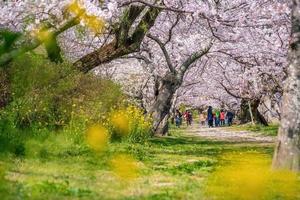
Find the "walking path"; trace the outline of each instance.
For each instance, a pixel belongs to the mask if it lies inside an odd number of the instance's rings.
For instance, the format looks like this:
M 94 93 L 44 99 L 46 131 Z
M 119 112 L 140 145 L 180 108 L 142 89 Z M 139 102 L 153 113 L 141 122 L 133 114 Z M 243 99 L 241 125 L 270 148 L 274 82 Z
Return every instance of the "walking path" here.
M 186 130 L 186 133 L 190 135 L 194 135 L 198 136 L 212 140 L 218 141 L 239 142 L 246 142 L 267 143 L 275 143 L 276 139 L 276 137 L 270 136 L 266 136 L 259 134 L 261 133 L 246 131 L 236 131 L 231 129 L 227 127 L 210 128 L 204 127 L 200 127 L 199 124 L 195 124 Z

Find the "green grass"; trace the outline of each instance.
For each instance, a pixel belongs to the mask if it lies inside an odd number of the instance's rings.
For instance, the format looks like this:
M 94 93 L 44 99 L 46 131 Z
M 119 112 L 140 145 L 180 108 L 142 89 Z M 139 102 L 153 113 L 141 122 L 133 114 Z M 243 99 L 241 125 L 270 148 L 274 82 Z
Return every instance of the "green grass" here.
M 268 136 L 277 136 L 279 125 L 277 124 L 270 124 L 269 126 L 265 126 L 257 124 L 255 125 L 250 124 L 247 124 L 243 125 L 237 125 L 230 127 L 227 128 L 234 131 L 248 131 L 260 133 L 263 135 Z
M 2 179 L 0 191 L 4 199 L 120 199 L 128 200 L 139 199 L 151 200 L 184 199 L 197 200 L 201 198 L 206 179 L 220 164 L 221 157 L 224 153 L 243 152 L 258 152 L 268 156 L 271 160 L 273 149 L 273 145 L 268 145 L 212 141 L 207 140 L 194 136 L 190 136 L 184 135 L 182 131 L 172 129 L 172 136 L 164 137 L 155 137 L 145 144 L 138 144 L 116 143 L 111 144 L 106 152 L 101 154 L 93 152 L 85 145 L 72 145 L 61 137 L 53 142 L 45 141 L 38 145 L 34 142 L 31 142 L 31 150 L 26 152 L 34 152 L 35 149 L 38 153 L 32 153 L 19 157 L 12 155 L 2 155 L 0 165 L 4 175 Z M 111 168 L 109 164 L 111 159 L 115 158 L 118 154 L 129 154 L 138 162 L 139 176 L 134 179 L 120 179 Z

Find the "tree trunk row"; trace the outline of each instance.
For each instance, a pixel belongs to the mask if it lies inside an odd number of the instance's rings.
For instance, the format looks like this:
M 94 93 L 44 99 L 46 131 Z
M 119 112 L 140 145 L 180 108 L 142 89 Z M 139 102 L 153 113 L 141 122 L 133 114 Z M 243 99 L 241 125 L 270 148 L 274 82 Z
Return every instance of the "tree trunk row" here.
M 263 125 L 268 126 L 268 123 L 264 116 L 259 112 L 258 108 L 260 104 L 260 100 L 259 99 L 249 100 L 242 99 L 240 109 L 241 112 L 239 117 L 241 121 L 242 124 L 254 121 L 254 123 L 262 124 Z M 249 107 L 252 107 L 251 108 L 251 112 L 250 112 Z M 252 116 L 251 118 L 251 114 L 252 112 Z M 250 106 L 248 105 L 250 104 Z

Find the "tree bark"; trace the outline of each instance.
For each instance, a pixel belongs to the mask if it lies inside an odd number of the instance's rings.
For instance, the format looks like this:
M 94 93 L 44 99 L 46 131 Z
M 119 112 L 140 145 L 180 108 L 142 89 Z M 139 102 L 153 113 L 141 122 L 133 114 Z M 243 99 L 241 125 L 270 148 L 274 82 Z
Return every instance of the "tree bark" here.
M 167 75 L 161 80 L 160 85 L 157 92 L 155 100 L 151 108 L 149 113 L 150 113 L 153 119 L 153 131 L 155 134 L 164 135 L 167 133 L 168 129 L 168 123 L 169 115 L 172 104 L 172 100 L 176 91 L 181 84 L 173 73 L 170 73 Z
M 157 17 L 162 10 L 157 8 L 149 8 L 147 12 L 143 16 L 139 24 L 134 30 L 133 34 L 131 35 L 128 34 L 131 27 L 135 21 L 137 17 L 141 14 L 145 7 L 143 6 L 131 6 L 124 14 L 121 20 L 121 24 L 114 30 L 115 34 L 115 39 L 95 51 L 88 54 L 80 59 L 74 63 L 74 66 L 82 72 L 86 73 L 104 63 L 110 62 L 112 60 L 131 53 L 138 51 L 143 40 L 146 34 L 154 24 Z
M 169 60 L 169 71 L 160 82 L 159 88 L 155 93 L 156 98 L 150 110 L 150 114 L 152 115 L 154 121 L 153 126 L 153 130 L 155 134 L 165 135 L 168 130 L 168 122 L 171 106 L 172 108 L 172 101 L 177 90 L 182 84 L 184 76 L 190 66 L 198 60 L 203 56 L 208 53 L 212 45 L 211 41 L 208 46 L 204 49 L 196 52 L 189 56 L 183 63 L 177 71 Z M 162 50 L 167 60 L 169 58 L 168 53 L 163 45 L 158 38 L 153 38 L 158 44 Z
M 285 83 L 283 99 L 282 110 L 281 125 L 279 129 L 277 146 L 275 150 L 273 161 L 273 167 L 276 169 L 285 169 L 295 171 L 300 171 L 300 0 L 293 0 L 292 19 L 292 39 L 290 45 L 289 52 L 289 56 L 288 77 Z
M 268 123 L 264 116 L 260 113 L 258 109 L 260 102 L 260 100 L 258 99 L 253 99 L 255 100 L 250 100 L 250 105 L 253 118 L 254 122 L 257 123 L 267 126 L 268 126 Z M 240 106 L 241 111 L 240 116 L 241 123 L 244 124 L 250 122 L 252 122 L 251 115 L 250 110 L 249 112 L 249 107 L 248 100 L 242 99 L 241 104 L 241 108 Z

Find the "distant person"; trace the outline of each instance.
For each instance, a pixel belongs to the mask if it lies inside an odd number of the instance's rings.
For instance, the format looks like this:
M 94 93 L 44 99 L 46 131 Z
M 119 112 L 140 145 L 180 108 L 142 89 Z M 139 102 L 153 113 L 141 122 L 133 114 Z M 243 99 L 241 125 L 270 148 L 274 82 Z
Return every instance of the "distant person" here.
M 183 117 L 187 124 L 187 120 L 188 114 L 187 109 L 183 114 Z
M 205 114 L 202 112 L 201 112 L 199 117 L 200 123 L 201 126 L 205 126 L 205 120 L 206 122 Z
M 220 115 L 220 125 L 223 126 L 225 125 L 225 114 L 224 110 L 221 110 Z
M 182 115 L 179 110 L 176 110 L 175 115 L 175 121 L 176 127 L 180 128 L 180 126 L 182 121 L 181 117 L 182 119 Z
M 228 126 L 231 126 L 232 125 L 233 117 L 234 119 L 234 114 L 230 111 L 228 111 L 226 115 L 226 117 L 228 122 Z
M 218 109 L 215 113 L 215 126 L 218 127 L 220 126 L 220 112 Z
M 190 120 L 190 124 L 192 124 L 193 120 L 193 114 L 190 110 L 189 112 Z
M 207 116 L 208 124 L 209 128 L 213 127 L 213 123 L 214 119 L 213 118 L 213 113 L 212 108 L 210 105 L 207 112 Z
M 188 126 L 190 126 L 192 121 L 192 116 L 190 111 L 186 111 L 184 115 L 187 125 Z

